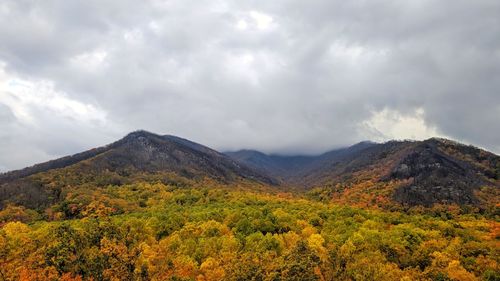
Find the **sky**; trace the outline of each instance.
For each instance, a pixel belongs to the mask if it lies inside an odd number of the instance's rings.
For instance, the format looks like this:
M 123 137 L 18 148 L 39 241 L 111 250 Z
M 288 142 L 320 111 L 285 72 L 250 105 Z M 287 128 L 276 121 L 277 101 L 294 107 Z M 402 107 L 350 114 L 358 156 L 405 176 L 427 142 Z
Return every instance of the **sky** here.
M 0 6 L 0 171 L 15 169 L 110 143 L 137 129 L 187 138 L 219 150 L 256 149 L 268 153 L 291 154 L 315 154 L 367 140 L 382 142 L 391 139 L 424 139 L 435 136 L 449 138 L 500 153 L 500 0 L 352 0 L 278 0 L 226 1 L 222 0 L 116 1 L 70 1 L 2 0 Z

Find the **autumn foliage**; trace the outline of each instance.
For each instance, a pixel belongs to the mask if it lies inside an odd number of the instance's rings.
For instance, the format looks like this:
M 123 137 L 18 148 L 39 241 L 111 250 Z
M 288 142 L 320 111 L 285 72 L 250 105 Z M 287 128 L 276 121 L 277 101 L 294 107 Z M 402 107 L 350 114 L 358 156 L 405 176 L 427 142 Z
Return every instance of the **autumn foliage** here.
M 39 212 L 11 205 L 0 212 L 0 280 L 303 280 L 499 280 L 499 224 L 495 217 L 461 213 L 447 209 L 411 213 L 346 206 L 339 199 L 326 200 L 333 195 L 319 192 L 303 196 L 299 194 L 273 192 L 250 184 L 239 186 L 219 187 L 214 183 L 206 182 L 207 187 L 199 186 L 191 187 L 171 185 L 160 182 L 139 182 L 125 185 L 109 185 L 101 188 L 81 187 L 68 191 L 63 201 Z M 376 204 L 385 197 L 385 186 L 375 186 L 373 192 L 361 196 L 371 196 Z

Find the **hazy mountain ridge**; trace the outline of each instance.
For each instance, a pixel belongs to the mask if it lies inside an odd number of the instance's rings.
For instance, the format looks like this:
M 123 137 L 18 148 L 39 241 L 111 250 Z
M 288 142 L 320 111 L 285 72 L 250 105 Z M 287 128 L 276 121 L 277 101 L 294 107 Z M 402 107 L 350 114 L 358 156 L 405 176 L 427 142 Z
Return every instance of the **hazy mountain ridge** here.
M 336 149 L 317 155 L 292 155 L 288 156 L 284 155 L 267 154 L 254 150 L 242 150 L 231 152 L 223 152 L 227 155 L 238 161 L 243 162 L 255 168 L 267 171 L 273 175 L 281 178 L 286 181 L 299 175 L 304 174 L 330 162 L 334 162 L 346 156 L 355 152 L 360 151 L 374 145 L 376 143 L 364 141 L 349 147 Z
M 380 185 L 379 193 L 387 193 L 388 187 L 391 194 L 386 196 L 402 204 L 430 206 L 435 203 L 450 204 L 448 203 L 479 205 L 483 204 L 475 194 L 483 186 L 493 187 L 492 191 L 498 193 L 500 173 L 500 157 L 494 154 L 471 146 L 467 146 L 450 140 L 433 138 L 423 141 L 390 141 L 382 144 L 368 143 L 361 143 L 347 148 L 335 150 L 318 156 L 307 156 L 308 161 L 301 165 L 295 166 L 292 172 L 277 174 L 288 184 L 305 188 L 326 187 L 333 189 L 338 189 L 338 184 L 342 185 L 342 193 L 345 189 L 352 190 L 358 186 L 364 189 L 367 185 L 374 186 Z M 268 167 L 280 166 L 280 161 L 287 158 L 281 155 L 278 162 L 275 157 L 256 152 L 251 153 L 233 152 L 227 154 L 255 168 L 264 170 Z M 261 159 L 266 159 L 266 166 L 259 166 L 259 162 L 255 160 L 255 154 Z M 498 196 L 492 196 L 490 204 L 495 204 L 498 200 Z M 289 156 L 290 160 L 301 156 Z
M 144 131 L 136 131 L 115 142 L 105 146 L 0 175 L 0 207 L 9 202 L 35 208 L 42 207 L 60 200 L 68 189 L 83 184 L 96 188 L 109 185 L 119 185 L 151 177 L 169 182 L 179 179 L 194 180 L 211 179 L 223 185 L 228 185 L 245 180 L 271 186 L 280 183 L 284 188 L 290 187 L 308 190 L 318 187 L 327 191 L 327 198 L 354 203 L 374 204 L 381 199 L 411 206 L 418 205 L 430 206 L 436 203 L 482 206 L 496 204 L 498 200 L 500 169 L 500 157 L 492 153 L 445 139 L 431 139 L 423 141 L 391 141 L 384 143 L 362 142 L 346 148 L 337 149 L 315 156 L 293 156 L 269 155 L 253 150 L 243 150 L 224 154 L 200 144 L 179 137 L 168 135 L 163 136 Z M 481 187 L 493 188 L 485 191 Z

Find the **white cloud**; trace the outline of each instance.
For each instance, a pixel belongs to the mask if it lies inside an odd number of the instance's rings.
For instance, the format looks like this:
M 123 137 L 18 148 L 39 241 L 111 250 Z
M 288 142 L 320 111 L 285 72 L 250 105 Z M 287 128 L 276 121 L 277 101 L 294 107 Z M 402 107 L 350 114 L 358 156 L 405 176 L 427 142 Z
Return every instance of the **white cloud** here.
M 273 23 L 274 19 L 269 15 L 262 12 L 254 11 L 250 11 L 250 17 L 255 21 L 256 25 L 257 28 L 263 30 L 269 29 Z
M 237 23 L 236 25 L 237 29 L 244 30 L 246 30 L 248 28 L 248 24 L 244 19 L 240 19 Z
M 255 59 L 254 55 L 247 53 L 242 54 L 229 54 L 226 56 L 226 60 L 225 64 L 228 75 L 239 77 L 240 80 L 246 82 L 250 81 L 252 85 L 257 85 L 259 82 L 259 74 L 258 69 L 255 65 Z
M 123 37 L 127 43 L 140 43 L 143 39 L 143 33 L 140 29 L 136 28 L 135 28 L 128 30 L 123 33 Z
M 8 106 L 19 121 L 33 125 L 42 126 L 37 118 L 38 112 L 50 112 L 54 117 L 67 118 L 81 122 L 91 123 L 96 122 L 103 124 L 106 122 L 106 113 L 102 110 L 91 104 L 87 104 L 70 98 L 64 93 L 56 91 L 53 82 L 44 80 L 34 81 L 28 81 L 9 75 L 2 69 L 0 69 L 0 99 L 4 105 Z
M 379 49 L 372 47 L 354 44 L 350 45 L 347 43 L 339 41 L 335 41 L 334 43 L 330 45 L 328 51 L 334 62 L 338 60 L 344 61 L 350 64 L 356 65 L 362 68 L 366 66 L 362 64 L 372 63 L 371 64 L 379 62 L 377 61 L 384 58 L 388 55 L 388 50 L 384 49 Z
M 105 60 L 108 54 L 105 50 L 97 50 L 90 52 L 85 52 L 81 54 L 75 56 L 70 59 L 71 63 L 77 68 L 90 72 L 95 71 L 104 66 Z
M 362 130 L 365 134 L 368 133 L 367 138 L 378 141 L 384 141 L 390 139 L 406 139 L 421 140 L 433 137 L 446 137 L 441 134 L 433 127 L 425 123 L 424 118 L 424 110 L 420 108 L 412 112 L 404 113 L 395 110 L 391 110 L 386 108 L 381 111 L 375 112 L 370 119 L 363 122 L 362 125 Z
M 0 147 L 10 147 L 0 152 L 0 165 L 11 167 L 32 164 L 44 157 L 78 152 L 87 146 L 102 145 L 138 128 L 182 136 L 221 149 L 255 148 L 271 152 L 294 153 L 316 153 L 369 138 L 425 138 L 436 133 L 498 151 L 500 140 L 498 116 L 500 100 L 500 55 L 500 25 L 491 25 L 498 17 L 499 1 L 461 1 L 452 5 L 445 1 L 351 1 L 329 0 L 307 1 L 251 1 L 201 0 L 196 2 L 179 0 L 142 2 L 125 0 L 119 2 L 85 1 L 61 1 L 48 5 L 40 1 L 7 1 L 0 2 L 0 61 L 4 61 L 0 101 L 2 137 Z M 7 155 L 10 149 L 20 155 Z M 37 159 L 29 160 L 31 155 L 40 155 Z
M 29 165 L 85 150 L 111 141 L 121 135 L 121 127 L 108 119 L 107 114 L 104 110 L 95 105 L 70 98 L 67 94 L 56 90 L 53 82 L 45 80 L 26 80 L 5 72 L 5 65 L 0 63 L 0 162 L 1 170 L 8 170 L 22 168 Z
M 148 25 L 148 26 L 153 32 L 158 33 L 161 29 L 160 25 L 156 22 L 154 21 L 150 21 Z

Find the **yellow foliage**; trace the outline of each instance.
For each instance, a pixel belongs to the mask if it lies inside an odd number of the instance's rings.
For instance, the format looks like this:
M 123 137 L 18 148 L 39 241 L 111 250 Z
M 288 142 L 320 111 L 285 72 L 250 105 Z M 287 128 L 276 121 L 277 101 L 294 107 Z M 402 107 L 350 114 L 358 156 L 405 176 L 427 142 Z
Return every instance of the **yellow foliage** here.
M 30 232 L 30 228 L 25 224 L 21 222 L 9 222 L 3 226 L 3 230 L 4 230 L 6 235 L 10 237 L 19 237 L 19 235 L 25 234 Z
M 307 227 L 303 228 L 301 233 L 303 238 L 307 238 L 316 233 L 316 229 L 314 227 L 310 226 L 305 226 Z
M 446 271 L 448 275 L 452 280 L 463 281 L 478 281 L 479 279 L 471 273 L 466 271 L 460 264 L 460 262 L 456 260 L 452 260 L 448 265 L 446 269 Z
M 208 259 L 207 259 L 201 264 L 200 269 L 201 274 L 197 276 L 197 280 L 204 281 L 212 281 L 223 280 L 225 275 L 225 271 L 224 270 L 214 258 L 209 257 Z
M 307 239 L 309 247 L 316 250 L 324 249 L 323 245 L 325 241 L 323 237 L 319 234 L 313 234 Z

